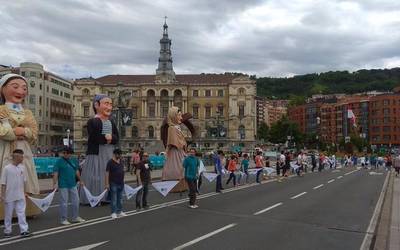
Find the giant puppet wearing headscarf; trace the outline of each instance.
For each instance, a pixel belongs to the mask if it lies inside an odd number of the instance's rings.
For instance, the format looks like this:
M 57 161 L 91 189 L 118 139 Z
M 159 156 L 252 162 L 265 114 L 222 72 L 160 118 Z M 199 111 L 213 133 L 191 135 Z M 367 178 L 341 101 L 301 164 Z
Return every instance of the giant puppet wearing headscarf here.
M 117 128 L 114 122 L 110 118 L 112 110 L 112 101 L 107 95 L 95 95 L 93 103 L 93 109 L 96 117 L 89 119 L 87 123 L 88 139 L 85 164 L 82 169 L 82 173 L 81 178 L 87 188 L 92 194 L 97 195 L 103 192 L 105 188 L 105 181 L 106 167 L 107 163 L 112 157 L 115 146 L 119 140 L 119 136 Z M 80 194 L 81 203 L 85 204 L 89 203 L 83 189 L 81 189 Z
M 162 181 L 171 180 L 178 180 L 180 181 L 171 192 L 179 192 L 183 191 L 187 189 L 186 183 L 184 180 L 183 164 L 183 160 L 186 155 L 187 143 L 184 135 L 181 129 L 182 122 L 191 132 L 192 136 L 194 136 L 195 131 L 193 126 L 189 120 L 192 116 L 188 113 L 182 115 L 182 114 L 178 107 L 171 107 L 168 112 L 168 116 L 164 120 L 163 124 L 161 128 L 161 137 L 167 152 L 165 166 L 164 164 L 162 175 Z
M 25 78 L 16 74 L 5 74 L 0 80 L 0 92 L 1 96 L 0 113 L 0 172 L 2 171 L 3 167 L 12 162 L 11 155 L 14 149 L 22 149 L 24 153 L 23 165 L 25 166 L 27 179 L 26 192 L 34 195 L 40 192 L 36 170 L 33 160 L 33 155 L 31 149 L 31 145 L 37 144 L 38 132 L 38 127 L 35 119 L 31 111 L 22 106 L 24 99 L 28 93 L 28 85 Z M 26 215 L 31 215 L 40 214 L 39 210 L 31 203 L 27 201 Z M 2 212 L 0 216 L 4 214 Z

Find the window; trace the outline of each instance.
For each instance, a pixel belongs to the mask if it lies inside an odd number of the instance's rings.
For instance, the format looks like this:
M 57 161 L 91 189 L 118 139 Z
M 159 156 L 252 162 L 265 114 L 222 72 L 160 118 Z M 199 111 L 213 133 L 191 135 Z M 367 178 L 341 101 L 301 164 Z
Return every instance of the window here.
M 88 133 L 87 130 L 87 126 L 83 126 L 82 131 L 82 137 L 87 137 Z
M 52 88 L 52 94 L 57 95 L 59 95 L 59 90 Z
M 169 102 L 168 91 L 164 89 L 165 90 L 161 90 L 160 95 L 160 103 L 161 115 L 162 117 L 166 117 L 168 113 L 169 106 Z
M 29 104 L 37 105 L 36 104 L 36 96 L 34 95 L 29 95 Z
M 39 105 L 42 105 L 42 96 L 39 96 Z
M 108 96 L 110 97 L 114 97 L 115 93 L 115 91 L 108 91 Z
M 223 97 L 224 95 L 224 91 L 222 90 L 218 90 L 218 97 Z
M 126 137 L 126 130 L 125 126 L 121 126 L 120 129 L 119 133 L 120 131 L 120 138 L 122 138 Z
M 391 100 L 384 100 L 383 103 L 384 107 L 385 106 L 389 105 L 390 101 Z
M 182 91 L 178 89 L 179 90 L 175 90 L 174 93 L 174 106 L 178 107 L 181 111 L 182 109 Z
M 148 129 L 148 137 L 151 139 L 155 138 L 154 137 L 154 130 L 153 126 L 149 126 Z
M 137 115 L 138 109 L 135 105 L 133 108 L 132 106 L 132 119 L 136 119 L 139 117 Z
M 244 104 L 240 104 L 239 107 L 239 117 L 240 119 L 244 118 L 244 106 L 245 108 Z
M 390 113 L 390 109 L 388 108 L 387 108 L 383 109 L 384 116 L 385 115 L 389 115 Z
M 64 91 L 64 97 L 68 99 L 70 99 L 70 94 L 69 93 L 65 93 Z
M 40 90 L 42 90 L 42 84 L 39 85 Z
M 207 119 L 211 118 L 211 106 L 206 106 L 205 109 L 205 118 Z
M 86 89 L 83 89 L 82 93 L 84 96 L 88 96 L 90 94 L 89 90 L 85 88 Z
M 148 109 L 148 113 L 150 118 L 154 118 L 155 116 L 155 103 L 149 103 L 148 106 L 149 104 Z
M 133 126 L 132 129 L 132 138 L 137 138 L 138 136 L 138 128 L 135 126 Z
M 220 104 L 219 106 L 218 104 L 217 111 L 219 116 L 223 116 L 224 114 L 224 108 L 222 104 Z
M 391 128 L 390 126 L 384 126 L 383 128 L 383 132 L 390 132 Z
M 193 107 L 193 111 L 192 114 L 193 112 L 193 117 L 194 119 L 198 119 L 199 117 L 199 106 L 198 105 L 194 105 Z
M 239 139 L 245 139 L 245 129 L 244 125 L 240 125 L 238 129 L 239 137 Z
M 87 104 L 83 106 L 83 116 L 85 117 L 89 117 L 89 104 L 88 106 Z
M 36 75 L 36 72 L 30 72 L 30 77 L 36 77 L 37 73 Z
M 211 97 L 211 90 L 205 90 L 205 96 L 207 97 Z
M 245 95 L 246 94 L 246 90 L 243 88 L 239 88 L 238 93 L 238 95 Z
M 49 86 L 47 86 L 46 89 L 47 92 L 49 92 Z
M 193 97 L 198 97 L 199 95 L 199 91 L 197 90 L 193 90 Z
M 26 76 L 26 72 L 24 70 L 23 72 L 22 70 L 21 75 L 25 77 Z M 400 102 L 400 101 L 399 100 L 399 102 Z

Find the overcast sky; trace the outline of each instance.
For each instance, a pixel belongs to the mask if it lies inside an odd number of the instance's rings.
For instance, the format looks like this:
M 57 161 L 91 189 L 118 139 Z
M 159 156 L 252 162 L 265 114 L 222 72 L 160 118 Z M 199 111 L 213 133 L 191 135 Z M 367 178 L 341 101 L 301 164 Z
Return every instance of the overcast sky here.
M 176 74 L 199 73 L 222 73 L 228 71 L 242 72 L 259 76 L 285 76 L 334 70 L 347 70 L 352 71 L 363 68 L 385 68 L 400 67 L 400 0 L 358 0 L 354 1 L 328 0 L 267 0 L 263 1 L 253 0 L 115 0 L 111 1 L 91 0 L 75 0 L 71 1 L 51 0 L 14 0 L 0 3 L 0 64 L 18 66 L 20 62 L 27 61 L 40 62 L 48 70 L 69 78 L 77 78 L 91 76 L 97 77 L 109 74 L 154 74 L 157 66 L 164 16 L 168 16 L 169 35 L 172 40 L 173 65 Z

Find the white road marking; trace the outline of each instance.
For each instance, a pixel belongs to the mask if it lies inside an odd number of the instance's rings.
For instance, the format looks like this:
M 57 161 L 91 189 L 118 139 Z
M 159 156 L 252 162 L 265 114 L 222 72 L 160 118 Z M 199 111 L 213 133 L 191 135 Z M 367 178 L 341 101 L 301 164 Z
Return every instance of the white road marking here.
M 335 179 L 332 179 L 327 182 L 327 183 L 331 183 L 335 181 Z
M 216 230 L 207 234 L 197 238 L 184 244 L 174 248 L 173 250 L 180 250 L 192 245 L 193 245 L 201 241 L 219 233 L 233 227 L 237 225 L 236 223 L 233 223 L 226 226 Z
M 271 206 L 265 209 L 259 211 L 253 214 L 254 215 L 258 215 L 268 211 L 279 206 L 283 204 L 284 203 L 278 203 L 276 204 Z
M 306 194 L 308 192 L 303 192 L 290 198 L 291 199 L 295 199 Z
M 339 179 L 343 178 L 343 176 L 338 176 L 337 179 Z
M 320 188 L 324 186 L 324 184 L 320 184 L 322 185 L 319 185 L 313 188 L 315 190 Z
M 359 169 L 355 169 L 357 170 L 354 170 L 344 174 L 344 175 L 348 175 L 353 173 L 357 171 L 359 171 Z
M 68 250 L 89 250 L 104 244 L 108 242 L 109 241 L 104 241 L 102 242 L 101 242 L 89 245 L 79 247 L 71 249 Z

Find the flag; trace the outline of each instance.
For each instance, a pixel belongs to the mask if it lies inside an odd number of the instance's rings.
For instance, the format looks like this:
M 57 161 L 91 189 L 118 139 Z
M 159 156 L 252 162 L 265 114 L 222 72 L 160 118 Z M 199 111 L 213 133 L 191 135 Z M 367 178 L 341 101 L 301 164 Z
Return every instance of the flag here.
M 101 194 L 97 196 L 93 196 L 88 189 L 87 189 L 85 185 L 83 188 L 87 198 L 91 206 L 91 207 L 95 207 L 103 198 L 107 192 L 107 190 L 104 190 Z
M 133 188 L 130 186 L 126 184 L 124 186 L 124 191 L 126 196 L 128 200 L 134 196 L 139 190 L 143 188 L 143 187 L 141 184 L 139 187 Z
M 56 190 L 56 188 L 54 191 L 49 194 L 44 198 L 40 199 L 31 197 L 29 195 L 28 198 L 43 212 L 45 212 L 50 206 L 54 197 Z
M 165 197 L 179 182 L 180 181 L 160 181 L 162 182 L 158 182 L 152 183 L 152 186 Z
M 350 119 L 350 121 L 354 127 L 357 127 L 356 122 L 356 117 L 351 109 L 348 109 L 347 116 L 348 119 Z
M 214 181 L 218 175 L 218 174 L 215 173 L 203 172 L 203 176 L 210 182 Z
M 274 172 L 276 172 L 276 170 L 270 167 L 264 167 L 263 170 L 267 172 L 267 175 L 270 175 Z

